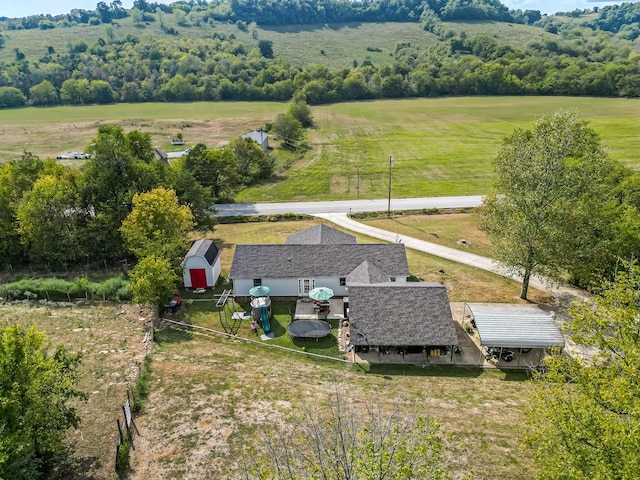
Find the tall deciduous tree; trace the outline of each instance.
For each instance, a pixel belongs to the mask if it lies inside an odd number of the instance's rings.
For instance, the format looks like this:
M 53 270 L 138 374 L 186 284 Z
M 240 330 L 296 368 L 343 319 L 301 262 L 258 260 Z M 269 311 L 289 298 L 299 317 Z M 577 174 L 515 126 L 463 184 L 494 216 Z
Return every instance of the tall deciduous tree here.
M 533 396 L 527 420 L 527 444 L 535 449 L 535 456 L 540 478 L 569 480 L 598 479 L 632 480 L 638 478 L 640 465 L 640 355 L 640 268 L 635 264 L 617 275 L 616 281 L 606 283 L 593 304 L 587 303 L 576 304 L 570 310 L 572 318 L 565 329 L 577 344 L 593 348 L 598 352 L 591 358 L 585 359 L 559 354 L 545 359 L 546 372 L 537 376 L 537 387 Z
M 91 210 L 83 207 L 80 196 L 80 173 L 76 170 L 66 169 L 59 175 L 44 175 L 36 181 L 32 189 L 23 196 L 17 208 L 17 218 L 19 225 L 19 230 L 23 244 L 27 246 L 29 256 L 34 262 L 58 265 L 65 265 L 86 259 L 84 230 L 91 216 Z
M 601 249 L 603 241 L 610 237 L 605 216 L 611 197 L 606 181 L 613 169 L 613 163 L 609 161 L 601 148 L 597 134 L 572 111 L 558 111 L 552 116 L 544 116 L 529 130 L 517 130 L 502 143 L 495 162 L 495 186 L 484 202 L 483 213 L 485 224 L 494 246 L 494 256 L 523 277 L 521 297 L 526 298 L 531 275 L 535 273 L 553 276 L 577 266 L 579 261 L 582 267 L 588 266 Z
M 17 212 L 18 206 L 24 194 L 32 189 L 33 185 L 45 168 L 45 163 L 37 157 L 25 151 L 21 160 L 10 162 L 0 167 L 0 269 L 10 262 L 23 260 L 25 252 L 24 247 L 20 240 L 20 235 L 17 228 Z
M 229 148 L 215 149 L 209 149 L 203 144 L 197 144 L 191 151 L 185 162 L 185 168 L 192 173 L 196 180 L 203 186 L 211 188 L 212 194 L 217 201 L 224 199 L 232 198 L 235 190 L 239 183 L 239 177 L 237 171 L 237 158 Z
M 48 354 L 45 335 L 34 326 L 26 327 L 15 325 L 0 328 L 0 422 L 2 433 L 0 437 L 0 477 L 14 480 L 48 478 L 54 459 L 66 449 L 65 434 L 68 429 L 79 425 L 80 420 L 74 407 L 68 404 L 70 400 L 86 398 L 77 388 L 79 355 L 68 354 L 63 347 L 58 347 L 53 354 Z
M 146 193 L 138 194 L 133 199 L 133 208 L 131 212 L 123 222 L 121 228 L 126 247 L 140 259 L 149 256 L 154 256 L 168 259 L 173 268 L 177 267 L 188 248 L 189 242 L 187 235 L 194 227 L 194 219 L 189 207 L 180 204 L 174 191 L 158 188 Z
M 210 187 L 205 187 L 198 182 L 190 171 L 186 169 L 185 165 L 186 159 L 183 157 L 173 162 L 169 167 L 169 173 L 167 176 L 167 183 L 169 188 L 175 191 L 182 205 L 186 205 L 191 209 L 196 223 L 195 228 L 200 231 L 214 230 L 213 229 L 216 222 L 214 205 L 215 201 Z
M 262 150 L 262 147 L 253 140 L 248 138 L 237 138 L 230 143 L 229 147 L 236 157 L 237 171 L 242 183 L 248 185 L 256 181 L 268 178 L 273 172 L 275 162 L 272 156 L 267 152 Z

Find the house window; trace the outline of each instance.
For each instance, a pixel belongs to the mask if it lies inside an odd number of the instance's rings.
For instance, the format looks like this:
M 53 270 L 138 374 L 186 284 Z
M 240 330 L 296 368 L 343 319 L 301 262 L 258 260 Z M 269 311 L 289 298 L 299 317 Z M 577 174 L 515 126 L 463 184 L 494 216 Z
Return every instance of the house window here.
M 346 279 L 345 277 L 341 277 L 340 279 L 339 277 L 339 285 L 342 286 L 346 286 Z
M 262 279 L 253 279 L 253 285 L 254 287 L 261 286 L 262 284 Z
M 392 282 L 396 282 L 396 277 L 390 277 L 390 281 Z

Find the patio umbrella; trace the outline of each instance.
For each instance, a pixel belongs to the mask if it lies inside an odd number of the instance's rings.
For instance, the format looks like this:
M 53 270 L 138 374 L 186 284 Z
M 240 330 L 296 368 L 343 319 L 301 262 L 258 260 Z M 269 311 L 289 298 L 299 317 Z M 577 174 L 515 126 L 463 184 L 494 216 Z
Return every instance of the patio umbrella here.
M 334 294 L 333 290 L 329 288 L 325 287 L 318 287 L 309 291 L 308 296 L 315 300 L 321 301 L 330 299 Z
M 264 285 L 260 285 L 252 288 L 249 290 L 249 294 L 253 297 L 261 297 L 268 296 L 270 292 L 270 288 L 269 287 Z

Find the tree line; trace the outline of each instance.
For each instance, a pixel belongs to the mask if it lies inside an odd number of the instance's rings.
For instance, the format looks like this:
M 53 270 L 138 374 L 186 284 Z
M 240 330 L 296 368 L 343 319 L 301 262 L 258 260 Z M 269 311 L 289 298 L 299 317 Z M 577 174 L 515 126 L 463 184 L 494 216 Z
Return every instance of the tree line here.
M 43 160 L 27 152 L 18 160 L 0 166 L 0 268 L 28 263 L 56 268 L 75 265 L 99 264 L 105 261 L 116 261 L 138 251 L 130 246 L 135 235 L 120 230 L 136 204 L 137 195 L 160 188 L 172 192 L 180 205 L 187 207 L 193 218 L 193 229 L 210 230 L 214 223 L 214 204 L 218 201 L 229 199 L 236 190 L 271 176 L 274 168 L 274 158 L 251 139 L 235 139 L 226 148 L 210 149 L 203 144 L 196 145 L 189 156 L 168 164 L 154 157 L 150 135 L 134 130 L 125 134 L 120 126 L 104 125 L 99 127 L 98 132 L 89 149 L 93 154 L 81 170 L 64 166 L 52 160 Z M 173 262 L 177 254 L 169 255 Z M 168 244 L 163 244 L 162 249 L 168 248 Z
M 633 27 L 619 28 L 614 42 L 612 33 L 594 35 L 590 29 L 543 18 L 535 23 L 558 35 L 530 43 L 520 48 L 501 44 L 488 34 L 472 37 L 445 31 L 437 13 L 425 10 L 421 20 L 426 28 L 438 34 L 441 42 L 427 49 L 419 49 L 407 42 L 398 42 L 390 54 L 395 58 L 392 65 L 374 65 L 370 60 L 354 61 L 351 68 L 335 71 L 318 64 L 302 68 L 294 67 L 281 57 L 271 41 L 256 39 L 256 46 L 240 43 L 234 34 L 225 35 L 214 32 L 210 39 L 175 38 L 172 34 L 144 42 L 133 33 L 117 39 L 114 28 L 105 29 L 106 36 L 89 45 L 82 37 L 67 46 L 67 51 L 57 52 L 50 46 L 40 59 L 29 59 L 16 48 L 14 61 L 0 64 L 0 108 L 14 108 L 26 105 L 41 106 L 148 102 L 240 100 L 245 101 L 287 101 L 297 94 L 304 95 L 310 104 L 369 99 L 463 95 L 576 95 L 640 97 L 640 68 L 631 47 Z M 609 18 L 611 10 L 603 10 L 603 18 Z
M 39 29 L 62 28 L 77 24 L 92 24 L 110 23 L 129 16 L 145 21 L 153 21 L 153 13 L 177 14 L 181 23 L 234 22 L 255 23 L 263 25 L 317 24 L 351 22 L 418 22 L 426 9 L 434 12 L 444 20 L 490 20 L 520 22 L 525 19 L 519 10 L 512 11 L 498 0 L 372 0 L 365 2 L 353 2 L 346 0 L 305 0 L 301 1 L 283 0 L 274 1 L 260 0 L 220 0 L 191 2 L 179 1 L 169 5 L 141 0 L 134 0 L 132 10 L 123 9 L 121 0 L 115 0 L 110 3 L 98 2 L 95 10 L 75 9 L 64 15 L 35 15 L 14 19 L 7 19 L 7 29 Z

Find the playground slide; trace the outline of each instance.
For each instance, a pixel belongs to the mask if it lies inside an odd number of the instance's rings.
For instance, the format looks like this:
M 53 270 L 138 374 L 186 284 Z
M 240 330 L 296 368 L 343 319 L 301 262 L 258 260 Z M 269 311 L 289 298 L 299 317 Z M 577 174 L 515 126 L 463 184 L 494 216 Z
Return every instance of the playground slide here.
M 264 332 L 267 333 L 270 331 L 270 327 L 269 320 L 268 311 L 266 307 L 261 307 L 261 310 L 262 324 Z

